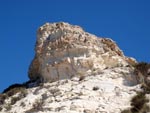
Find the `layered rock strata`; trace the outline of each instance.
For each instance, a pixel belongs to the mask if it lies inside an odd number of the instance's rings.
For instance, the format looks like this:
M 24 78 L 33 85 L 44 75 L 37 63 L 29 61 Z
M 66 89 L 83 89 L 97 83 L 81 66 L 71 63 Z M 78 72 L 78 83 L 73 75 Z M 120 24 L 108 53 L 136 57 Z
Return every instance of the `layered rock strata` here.
M 136 63 L 133 59 L 125 57 L 123 53 L 118 47 L 114 41 L 108 38 L 101 38 L 86 32 L 80 27 L 75 25 L 71 25 L 67 23 L 61 22 L 59 23 L 47 23 L 39 28 L 37 32 L 37 39 L 35 47 L 35 56 L 30 66 L 29 71 L 29 77 L 32 81 L 32 79 L 41 78 L 45 81 L 57 81 L 57 80 L 70 78 L 74 76 L 80 76 L 84 75 L 85 76 L 89 74 L 94 70 L 102 70 L 106 68 L 110 68 L 120 66 L 125 66 Z

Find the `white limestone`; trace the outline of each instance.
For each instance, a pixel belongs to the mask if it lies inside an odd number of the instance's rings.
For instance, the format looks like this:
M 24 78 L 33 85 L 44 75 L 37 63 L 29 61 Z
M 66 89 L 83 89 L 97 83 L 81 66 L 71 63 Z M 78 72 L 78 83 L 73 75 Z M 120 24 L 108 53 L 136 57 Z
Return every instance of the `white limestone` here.
M 51 24 L 47 23 L 39 28 L 39 29 L 37 33 L 37 39 L 35 49 L 35 57 L 32 62 L 30 66 L 29 73 L 29 78 L 31 79 L 35 79 L 38 77 L 42 78 L 45 82 L 48 81 L 56 81 L 62 79 L 71 78 L 75 76 L 78 76 L 85 75 L 89 74 L 89 70 L 94 70 L 98 69 L 103 70 L 103 69 L 108 68 L 119 66 L 123 66 L 130 65 L 131 61 L 134 62 L 133 60 L 129 58 L 124 56 L 123 53 L 118 47 L 112 39 L 99 38 L 94 35 L 88 33 L 84 31 L 81 27 L 77 26 L 69 25 L 71 24 L 60 22 L 62 23 L 55 23 Z M 129 63 L 127 59 L 132 60 L 130 61 Z

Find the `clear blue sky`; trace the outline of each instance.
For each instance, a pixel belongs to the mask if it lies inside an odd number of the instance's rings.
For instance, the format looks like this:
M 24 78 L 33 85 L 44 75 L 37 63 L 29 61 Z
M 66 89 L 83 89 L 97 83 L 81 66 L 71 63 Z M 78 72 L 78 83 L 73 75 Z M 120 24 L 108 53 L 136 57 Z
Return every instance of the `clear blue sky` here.
M 98 36 L 105 37 L 109 37 L 116 41 L 120 48 L 124 51 L 125 55 L 130 56 L 135 58 L 139 61 L 150 61 L 150 0 L 0 0 L 0 53 L 0 72 L 1 76 L 0 83 L 0 91 L 1 91 L 8 86 L 14 83 L 21 83 L 27 81 L 28 79 L 27 73 L 29 65 L 34 56 L 34 48 L 36 37 L 36 32 L 37 28 L 47 22 L 56 22 L 63 21 L 82 26 L 85 30 Z

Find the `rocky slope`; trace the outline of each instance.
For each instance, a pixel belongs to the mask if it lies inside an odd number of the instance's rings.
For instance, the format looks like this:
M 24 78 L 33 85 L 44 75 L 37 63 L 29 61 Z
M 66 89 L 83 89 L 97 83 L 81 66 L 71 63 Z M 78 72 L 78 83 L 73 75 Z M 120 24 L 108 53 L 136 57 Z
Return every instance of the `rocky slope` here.
M 68 24 L 68 23 L 61 22 L 59 23 L 47 23 L 39 28 L 37 32 L 37 38 L 35 48 L 35 56 L 29 68 L 29 78 L 32 80 L 39 80 L 39 78 L 41 82 L 38 86 L 26 89 L 22 88 L 18 90 L 22 90 L 17 93 L 12 94 L 7 97 L 10 92 L 9 90 L 6 94 L 4 94 L 7 98 L 0 102 L 1 113 L 119 113 L 126 108 L 130 107 L 130 99 L 135 95 L 137 90 L 140 90 L 137 79 L 136 75 L 134 73 L 134 68 L 132 65 L 136 64 L 136 61 L 132 58 L 126 57 L 113 40 L 106 38 L 97 37 L 91 34 L 84 31 L 81 27 Z M 34 86 L 34 82 L 27 85 L 29 86 Z

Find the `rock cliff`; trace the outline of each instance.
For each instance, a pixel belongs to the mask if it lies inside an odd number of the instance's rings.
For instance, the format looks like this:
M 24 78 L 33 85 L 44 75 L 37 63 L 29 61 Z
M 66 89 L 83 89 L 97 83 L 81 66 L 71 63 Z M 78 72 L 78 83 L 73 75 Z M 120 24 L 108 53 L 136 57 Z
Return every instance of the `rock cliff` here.
M 84 31 L 81 27 L 68 24 L 68 23 L 61 22 L 59 23 L 52 23 L 54 24 L 47 23 L 39 28 L 37 32 L 37 39 L 35 47 L 35 56 L 30 66 L 29 71 L 29 78 L 32 79 L 41 78 L 45 81 L 57 81 L 57 80 L 70 78 L 74 76 L 80 76 L 84 75 L 85 76 L 91 74 L 93 70 L 102 70 L 106 68 L 110 68 L 120 66 L 124 66 L 131 65 L 129 64 L 136 62 L 130 58 L 125 57 L 122 51 L 121 51 L 113 40 L 107 38 L 95 37 L 97 36 L 91 34 Z
M 19 92 L 14 89 L 0 96 L 0 113 L 121 113 L 121 111 L 129 107 L 131 98 L 136 94 L 136 91 L 140 90 L 140 86 L 138 83 L 136 75 L 134 73 L 134 69 L 133 65 L 135 65 L 137 61 L 132 58 L 126 57 L 116 44 L 112 39 L 99 37 L 86 32 L 80 27 L 75 25 L 71 25 L 67 23 L 62 22 L 58 23 L 47 23 L 39 28 L 37 32 L 37 38 L 35 48 L 35 56 L 30 65 L 28 73 L 29 77 L 31 81 L 39 79 L 43 82 L 37 86 L 26 89 L 19 87 Z M 34 83 L 36 82 L 30 82 L 27 86 L 35 86 Z

